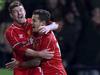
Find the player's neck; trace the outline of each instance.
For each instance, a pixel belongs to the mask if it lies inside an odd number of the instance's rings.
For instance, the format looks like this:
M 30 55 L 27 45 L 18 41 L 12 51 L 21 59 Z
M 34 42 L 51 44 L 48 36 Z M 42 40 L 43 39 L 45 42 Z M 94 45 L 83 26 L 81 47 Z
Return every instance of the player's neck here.
M 40 36 L 38 32 L 33 32 L 34 37 L 39 37 Z
M 16 21 L 13 22 L 19 26 L 24 26 L 26 22 L 26 18 L 25 21 L 22 23 L 20 23 Z

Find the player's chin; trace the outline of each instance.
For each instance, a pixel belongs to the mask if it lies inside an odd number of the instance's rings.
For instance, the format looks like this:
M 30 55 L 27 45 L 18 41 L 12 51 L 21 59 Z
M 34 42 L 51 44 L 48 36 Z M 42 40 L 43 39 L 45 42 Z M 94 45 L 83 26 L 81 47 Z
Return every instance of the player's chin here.
M 25 23 L 25 19 L 18 19 L 18 22 L 21 23 Z
M 39 31 L 39 29 L 35 28 L 33 28 L 33 32 L 38 33 Z
M 18 20 L 17 22 L 21 24 L 26 23 L 24 21 Z

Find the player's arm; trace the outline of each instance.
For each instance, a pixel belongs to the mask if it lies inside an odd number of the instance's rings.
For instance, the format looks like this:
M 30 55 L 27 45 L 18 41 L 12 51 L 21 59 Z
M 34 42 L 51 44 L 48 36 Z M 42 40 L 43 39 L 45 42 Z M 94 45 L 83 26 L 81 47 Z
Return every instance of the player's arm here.
M 35 67 L 39 66 L 41 62 L 41 58 L 34 58 L 34 59 L 21 63 L 18 64 L 18 66 L 26 68 Z
M 30 56 L 34 58 L 37 57 L 46 59 L 50 59 L 54 56 L 54 52 L 53 51 L 49 51 L 49 49 L 45 49 L 40 51 L 36 51 L 31 49 L 26 49 L 25 51 L 25 55 L 28 56 Z
M 12 47 L 14 51 L 20 55 L 24 56 L 24 55 L 33 57 L 33 58 L 37 57 L 41 58 L 50 59 L 53 57 L 53 53 L 55 52 L 51 52 L 47 50 L 49 49 L 46 49 L 42 51 L 36 51 L 32 49 L 30 49 L 24 46 L 23 45 L 21 42 L 18 42 L 16 37 L 18 36 L 14 34 L 17 34 L 13 32 L 7 32 L 6 35 L 6 37 L 8 41 Z
M 53 30 L 57 30 L 59 28 L 59 24 L 55 22 L 50 22 L 52 23 L 46 26 L 41 26 L 39 29 L 39 33 L 41 34 L 45 33 L 46 35 L 49 31 Z
M 13 57 L 12 60 L 13 61 L 6 63 L 6 68 L 11 69 L 13 69 L 17 67 L 21 67 L 28 68 L 35 67 L 39 66 L 41 62 L 41 58 L 37 58 L 27 61 L 21 63 L 15 59 Z

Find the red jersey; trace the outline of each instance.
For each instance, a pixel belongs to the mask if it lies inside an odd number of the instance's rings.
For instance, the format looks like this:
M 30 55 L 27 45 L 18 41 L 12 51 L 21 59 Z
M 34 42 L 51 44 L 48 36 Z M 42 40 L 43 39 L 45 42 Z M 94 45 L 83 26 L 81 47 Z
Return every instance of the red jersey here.
M 32 43 L 33 43 L 31 38 L 32 32 L 32 20 L 31 19 L 27 19 L 26 23 L 23 25 L 23 26 L 16 23 L 11 24 L 9 28 L 6 30 L 5 34 L 8 41 L 12 47 L 14 56 L 14 58 L 20 62 L 26 61 L 27 59 L 24 55 L 25 51 L 27 48 L 31 48 L 32 47 Z M 14 75 L 42 75 L 42 72 L 41 67 L 31 68 L 26 68 L 18 67 L 14 69 Z
M 31 43 L 30 42 L 30 38 L 29 40 L 31 33 L 32 35 L 32 23 L 31 25 L 32 20 L 31 19 L 27 19 L 26 23 L 22 26 L 23 25 L 19 25 L 19 24 L 14 22 L 14 23 L 9 26 L 5 33 L 7 39 L 13 50 L 14 56 L 14 58 L 17 58 L 15 59 L 21 62 L 24 61 L 24 57 L 25 59 L 24 54 L 26 49 L 29 48 L 30 48 Z
M 34 42 L 33 47 L 37 50 L 41 50 L 49 48 L 51 50 L 49 51 L 54 51 L 54 57 L 53 58 L 49 60 L 43 59 L 42 64 L 41 62 L 41 66 L 43 70 L 43 74 L 46 75 L 67 75 L 65 71 L 64 67 L 62 63 L 61 54 L 59 46 L 54 34 L 53 33 L 51 30 L 49 33 L 44 35 L 40 36 L 33 34 L 33 42 L 34 40 L 33 44 Z

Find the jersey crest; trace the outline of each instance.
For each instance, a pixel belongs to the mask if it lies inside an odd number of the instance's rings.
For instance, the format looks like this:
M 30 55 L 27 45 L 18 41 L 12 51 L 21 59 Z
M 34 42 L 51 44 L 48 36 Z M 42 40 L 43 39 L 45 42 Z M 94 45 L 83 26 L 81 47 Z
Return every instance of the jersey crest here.
M 24 36 L 23 34 L 22 34 L 20 34 L 18 35 L 20 39 L 25 37 Z

